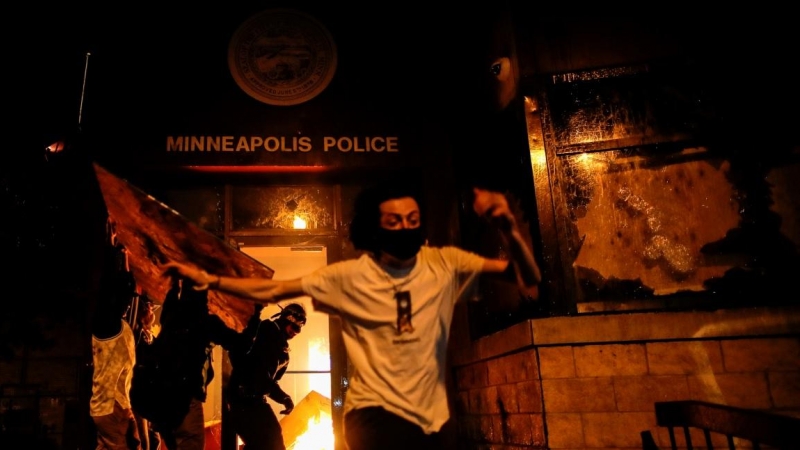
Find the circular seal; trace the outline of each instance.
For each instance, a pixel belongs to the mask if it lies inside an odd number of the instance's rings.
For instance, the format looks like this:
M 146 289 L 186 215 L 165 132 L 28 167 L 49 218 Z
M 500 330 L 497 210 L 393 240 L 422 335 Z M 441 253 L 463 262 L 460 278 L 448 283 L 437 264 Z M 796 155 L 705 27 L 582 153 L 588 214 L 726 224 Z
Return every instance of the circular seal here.
M 237 29 L 230 41 L 228 51 L 228 64 L 232 75 L 239 87 L 250 96 L 266 104 L 287 106 L 303 103 L 317 96 L 328 86 L 334 75 L 337 64 L 337 53 L 335 44 L 328 30 L 316 19 L 304 13 L 289 9 L 268 9 L 249 18 Z

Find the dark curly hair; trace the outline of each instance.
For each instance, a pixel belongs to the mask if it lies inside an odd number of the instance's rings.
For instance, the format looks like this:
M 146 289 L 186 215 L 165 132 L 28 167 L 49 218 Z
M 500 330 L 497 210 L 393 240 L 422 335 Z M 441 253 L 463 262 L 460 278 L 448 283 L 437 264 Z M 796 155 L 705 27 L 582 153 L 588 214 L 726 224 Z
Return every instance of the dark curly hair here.
M 349 238 L 355 249 L 378 252 L 377 231 L 380 226 L 380 204 L 388 200 L 409 197 L 413 198 L 417 203 L 422 213 L 423 209 L 422 195 L 420 189 L 409 183 L 392 179 L 362 190 L 355 199 L 353 217 L 350 223 Z M 420 213 L 421 221 L 420 227 L 425 231 L 425 215 Z

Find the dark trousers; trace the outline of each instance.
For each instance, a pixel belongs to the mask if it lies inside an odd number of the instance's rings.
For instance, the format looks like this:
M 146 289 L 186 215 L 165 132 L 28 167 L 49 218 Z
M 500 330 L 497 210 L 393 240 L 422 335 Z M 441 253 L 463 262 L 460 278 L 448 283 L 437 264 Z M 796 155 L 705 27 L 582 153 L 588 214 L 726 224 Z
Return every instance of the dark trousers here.
M 232 401 L 229 411 L 231 422 L 236 433 L 244 443 L 243 450 L 285 450 L 280 423 L 270 405 L 264 400 L 247 400 L 245 401 Z
M 174 429 L 163 429 L 163 427 L 155 427 L 161 436 L 161 440 L 168 450 L 205 450 L 205 425 L 203 407 L 203 402 L 197 399 L 192 399 L 189 408 L 188 412 L 179 426 Z
M 344 418 L 344 432 L 348 450 L 405 450 L 409 449 L 418 450 L 442 450 L 439 433 L 427 434 L 417 425 L 379 407 L 368 407 L 349 411 Z

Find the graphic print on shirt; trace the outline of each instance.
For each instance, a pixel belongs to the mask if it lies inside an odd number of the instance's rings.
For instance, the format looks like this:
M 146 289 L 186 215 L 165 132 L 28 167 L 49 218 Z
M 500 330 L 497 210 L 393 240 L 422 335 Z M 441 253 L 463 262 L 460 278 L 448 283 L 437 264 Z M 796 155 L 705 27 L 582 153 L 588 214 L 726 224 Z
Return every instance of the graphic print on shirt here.
M 400 335 L 406 332 L 411 333 L 415 330 L 411 322 L 412 314 L 410 292 L 408 291 L 397 291 L 394 296 L 397 302 L 397 334 Z

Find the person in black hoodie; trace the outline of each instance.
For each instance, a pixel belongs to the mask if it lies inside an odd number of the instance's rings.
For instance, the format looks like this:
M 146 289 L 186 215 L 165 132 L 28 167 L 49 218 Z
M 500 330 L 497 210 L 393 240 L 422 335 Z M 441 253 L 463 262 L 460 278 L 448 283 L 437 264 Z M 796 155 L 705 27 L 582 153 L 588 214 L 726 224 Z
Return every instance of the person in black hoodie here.
M 142 416 L 149 419 L 163 442 L 169 450 L 204 450 L 205 440 L 203 405 L 207 395 L 207 387 L 214 377 L 211 356 L 215 344 L 228 349 L 241 340 L 241 334 L 226 326 L 218 316 L 209 313 L 207 292 L 195 290 L 191 281 L 175 277 L 163 305 L 160 319 L 161 330 L 143 356 L 138 359 L 131 395 L 134 409 Z
M 232 348 L 228 352 L 232 369 L 226 392 L 226 397 L 234 429 L 244 443 L 244 450 L 285 450 L 280 423 L 267 400 L 268 398 L 284 406 L 280 414 L 289 414 L 294 408 L 293 399 L 277 384 L 287 370 L 289 362 L 289 341 L 299 333 L 306 322 L 306 311 L 299 303 L 291 303 L 284 307 L 280 312 L 265 320 L 260 319 L 262 306 L 258 305 L 243 334 L 247 339 L 241 340 L 243 344 Z
M 139 295 L 136 303 L 136 313 L 132 321 L 134 323 L 133 330 L 137 359 L 141 360 L 148 351 L 149 346 L 153 343 L 156 335 L 155 328 L 155 305 L 151 299 L 143 295 Z M 141 415 L 136 409 L 132 409 L 136 420 L 142 446 L 142 450 L 160 450 L 160 436 L 153 428 L 149 420 Z M 136 371 L 134 367 L 134 375 Z

